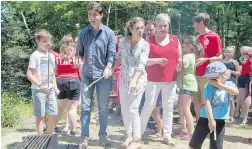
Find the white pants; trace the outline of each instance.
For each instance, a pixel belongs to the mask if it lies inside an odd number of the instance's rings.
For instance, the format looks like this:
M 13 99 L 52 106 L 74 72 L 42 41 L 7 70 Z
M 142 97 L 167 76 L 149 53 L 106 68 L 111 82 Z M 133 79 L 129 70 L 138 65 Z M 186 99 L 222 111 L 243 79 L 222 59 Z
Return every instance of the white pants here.
M 148 82 L 147 85 L 145 92 L 145 102 L 143 108 L 141 112 L 141 134 L 144 134 L 148 121 L 153 110 L 155 108 L 159 92 L 161 91 L 162 96 L 163 116 L 163 126 L 164 138 L 171 138 L 172 131 L 173 115 L 173 106 L 174 100 L 176 97 L 176 81 L 168 83 L 164 82 Z
M 127 137 L 131 136 L 135 139 L 140 139 L 141 137 L 141 132 L 140 125 L 141 127 L 140 120 L 139 111 L 139 107 L 144 90 L 135 96 L 132 94 L 128 94 L 128 90 L 125 88 L 121 86 L 120 87 L 120 97 L 121 111 L 126 132 Z

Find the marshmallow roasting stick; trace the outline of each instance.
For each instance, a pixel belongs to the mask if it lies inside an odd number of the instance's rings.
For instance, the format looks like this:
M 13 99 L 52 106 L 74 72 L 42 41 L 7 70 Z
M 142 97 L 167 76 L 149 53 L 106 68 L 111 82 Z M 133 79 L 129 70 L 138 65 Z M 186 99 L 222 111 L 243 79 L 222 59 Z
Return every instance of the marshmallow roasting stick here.
M 99 78 L 90 84 L 89 86 L 85 87 L 84 92 L 87 93 L 88 89 L 95 84 L 104 78 L 106 76 L 103 76 Z
M 48 125 L 50 121 L 50 103 L 49 99 L 50 91 L 50 85 L 49 87 L 50 81 L 50 68 L 49 70 L 50 66 L 50 50 L 52 45 L 51 44 L 51 39 L 49 38 L 48 44 L 50 44 L 50 45 L 47 51 L 48 53 L 48 88 L 49 92 L 47 96 L 48 110 L 47 124 L 46 125 L 48 130 L 48 126 L 50 125 Z

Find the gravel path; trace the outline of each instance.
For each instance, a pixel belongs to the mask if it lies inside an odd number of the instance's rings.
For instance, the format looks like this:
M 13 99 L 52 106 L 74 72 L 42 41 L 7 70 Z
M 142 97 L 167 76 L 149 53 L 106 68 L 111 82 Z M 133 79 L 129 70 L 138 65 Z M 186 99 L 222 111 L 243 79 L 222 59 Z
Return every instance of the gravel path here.
M 232 124 L 227 124 L 226 130 L 226 134 L 224 144 L 224 149 L 247 149 L 252 148 L 252 144 L 247 142 L 247 138 L 252 136 L 252 125 L 248 126 L 245 128 L 241 128 L 236 125 Z M 12 149 L 16 146 L 22 141 L 22 137 L 32 134 L 36 134 L 35 130 L 34 117 L 30 116 L 25 119 L 23 128 L 8 133 L 1 138 L 1 149 Z M 124 128 L 121 124 L 116 122 L 120 119 L 116 114 L 112 114 L 109 118 L 109 123 L 107 131 L 108 133 L 108 137 L 111 141 L 111 149 L 115 149 L 119 148 L 122 143 L 124 139 Z M 162 143 L 162 138 L 154 138 L 150 137 L 151 130 L 147 130 L 142 141 L 142 149 L 154 149 L 158 147 L 160 149 L 174 148 L 175 149 L 188 149 L 188 141 L 182 141 L 176 138 L 175 139 L 176 147 L 170 147 Z M 99 146 L 98 138 L 97 134 L 98 134 L 99 127 L 92 123 L 90 126 L 90 134 L 89 149 L 102 149 L 104 148 Z M 59 143 L 60 144 L 63 149 L 64 144 L 72 144 L 75 142 L 74 138 L 68 136 L 64 136 L 58 135 Z M 175 118 L 173 128 L 174 132 L 178 132 L 179 125 L 180 124 L 176 123 L 177 118 Z M 202 149 L 207 149 L 209 146 L 209 138 L 204 143 Z M 94 119 L 91 120 L 94 122 Z

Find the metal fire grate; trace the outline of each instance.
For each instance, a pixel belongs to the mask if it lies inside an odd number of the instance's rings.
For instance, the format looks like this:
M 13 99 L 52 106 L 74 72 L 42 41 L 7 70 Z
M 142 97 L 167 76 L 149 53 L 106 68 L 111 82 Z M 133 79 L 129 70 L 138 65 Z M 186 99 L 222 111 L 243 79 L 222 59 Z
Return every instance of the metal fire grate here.
M 47 144 L 50 139 L 50 138 L 52 134 L 45 134 L 41 136 L 35 135 L 30 135 L 24 138 L 23 141 L 14 149 L 46 149 Z

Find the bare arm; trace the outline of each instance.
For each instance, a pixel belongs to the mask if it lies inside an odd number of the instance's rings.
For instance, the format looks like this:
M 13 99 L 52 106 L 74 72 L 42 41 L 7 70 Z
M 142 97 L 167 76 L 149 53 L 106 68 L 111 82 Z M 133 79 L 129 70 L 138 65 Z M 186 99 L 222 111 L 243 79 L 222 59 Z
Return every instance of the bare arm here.
M 56 78 L 56 74 L 55 76 L 56 72 L 56 69 L 54 67 L 54 75 L 53 80 L 54 78 L 53 83 L 54 81 L 54 87 L 58 88 L 57 85 Z
M 221 54 L 218 55 L 210 58 L 208 58 L 206 59 L 212 62 L 215 61 L 221 61 L 223 59 L 223 55 Z
M 210 102 L 210 99 L 206 99 L 205 102 L 206 112 L 209 122 L 213 122 L 214 120 L 212 109 Z
M 228 86 L 222 83 L 217 83 L 215 80 L 214 82 L 212 81 L 209 82 L 214 85 L 216 87 L 222 90 L 224 90 L 228 92 L 229 94 L 233 95 L 237 95 L 239 93 L 238 89 L 230 86 Z
M 249 94 L 251 94 L 251 90 L 252 80 L 250 80 L 249 87 Z
M 148 58 L 146 65 L 147 66 L 149 66 L 157 64 L 157 60 L 160 58 Z
M 235 60 L 232 62 L 234 62 L 236 70 L 235 71 L 231 71 L 231 73 L 237 76 L 239 76 L 241 72 L 239 67 L 239 63 Z
M 215 61 L 221 61 L 223 59 L 223 55 L 221 54 L 218 55 L 210 58 L 205 58 L 201 57 L 203 58 L 198 58 L 196 61 L 196 67 L 197 67 L 208 61 L 212 62 Z
M 132 81 L 133 81 L 137 82 L 142 73 L 141 71 L 136 71 L 134 74 L 133 79 L 132 77 Z
M 39 81 L 37 79 L 33 74 L 35 73 L 35 69 L 31 68 L 28 68 L 27 71 L 27 75 L 26 75 L 28 80 L 32 81 L 30 82 L 37 85 L 38 86 L 40 86 L 41 85 Z

